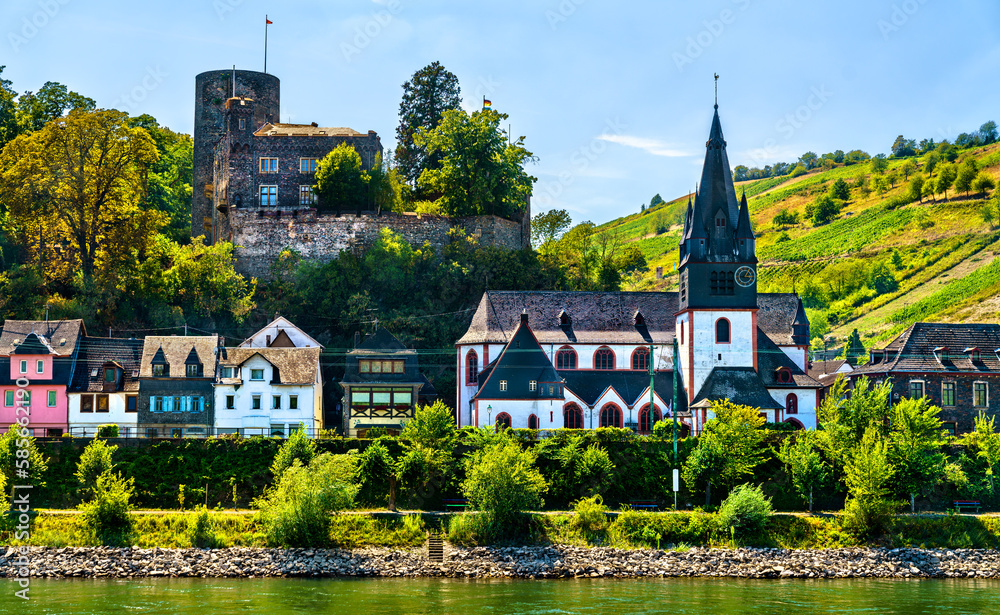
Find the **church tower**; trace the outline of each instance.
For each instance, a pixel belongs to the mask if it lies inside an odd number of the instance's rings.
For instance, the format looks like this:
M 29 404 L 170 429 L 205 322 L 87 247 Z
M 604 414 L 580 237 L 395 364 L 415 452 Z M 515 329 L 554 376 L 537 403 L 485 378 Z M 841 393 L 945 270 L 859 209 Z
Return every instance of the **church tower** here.
M 689 199 L 679 251 L 679 311 L 676 318 L 681 377 L 689 402 L 695 401 L 714 368 L 757 368 L 757 304 L 755 240 L 751 225 L 746 197 L 737 198 L 726 150 L 726 145 L 716 103 L 700 184 L 693 200 Z

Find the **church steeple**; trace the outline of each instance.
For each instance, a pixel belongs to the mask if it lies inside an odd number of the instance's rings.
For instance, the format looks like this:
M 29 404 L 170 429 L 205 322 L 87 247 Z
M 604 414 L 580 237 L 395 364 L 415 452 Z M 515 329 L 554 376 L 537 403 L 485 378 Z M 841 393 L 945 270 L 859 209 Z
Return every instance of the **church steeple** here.
M 745 195 L 742 200 L 737 199 L 719 114 L 716 101 L 700 182 L 695 197 L 687 213 L 679 266 L 681 293 L 681 308 L 694 307 L 756 308 L 756 270 L 755 241 Z

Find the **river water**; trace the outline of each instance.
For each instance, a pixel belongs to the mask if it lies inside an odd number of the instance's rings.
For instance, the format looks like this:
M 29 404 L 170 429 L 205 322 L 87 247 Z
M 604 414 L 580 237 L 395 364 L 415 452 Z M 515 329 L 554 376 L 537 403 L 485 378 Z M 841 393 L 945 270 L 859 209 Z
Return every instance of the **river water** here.
M 422 579 L 244 579 L 32 580 L 29 603 L 14 596 L 16 582 L 1 583 L 0 613 L 204 615 L 239 613 L 271 615 L 344 613 L 348 615 L 377 614 L 458 614 L 661 613 L 846 614 L 859 613 L 900 614 L 940 613 L 959 614 L 1000 614 L 1000 580 L 831 580 L 827 581 L 715 579 L 579 580 L 518 581 Z

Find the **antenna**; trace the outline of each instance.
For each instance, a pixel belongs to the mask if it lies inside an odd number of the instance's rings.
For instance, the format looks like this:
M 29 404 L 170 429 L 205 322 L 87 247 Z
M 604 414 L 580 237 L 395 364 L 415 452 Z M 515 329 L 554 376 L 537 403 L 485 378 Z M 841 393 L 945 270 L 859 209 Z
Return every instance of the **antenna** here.
M 717 111 L 718 107 L 718 83 L 719 75 L 716 73 L 714 73 L 715 87 L 715 103 L 714 107 Z
M 236 68 L 234 63 L 233 67 L 232 76 L 232 97 L 235 98 L 235 94 L 236 80 L 235 74 Z

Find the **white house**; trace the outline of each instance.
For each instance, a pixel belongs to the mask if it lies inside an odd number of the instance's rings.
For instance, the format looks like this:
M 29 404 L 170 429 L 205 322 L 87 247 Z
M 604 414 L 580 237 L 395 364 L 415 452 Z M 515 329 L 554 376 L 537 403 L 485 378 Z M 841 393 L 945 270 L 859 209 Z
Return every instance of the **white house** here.
M 216 434 L 267 435 L 284 437 L 302 425 L 310 436 L 323 427 L 322 414 L 322 397 L 323 391 L 320 364 L 321 347 L 314 346 L 306 348 L 273 347 L 225 348 L 220 350 L 219 370 L 215 385 L 215 430 Z
M 239 344 L 238 348 L 279 348 L 284 347 L 307 348 L 322 348 L 322 345 L 284 317 L 277 316 L 273 321 Z
M 89 337 L 83 337 L 80 341 L 80 347 L 71 384 L 68 391 L 68 408 L 69 434 L 81 437 L 91 437 L 95 435 L 98 427 L 105 424 L 117 424 L 120 437 L 137 437 L 139 382 L 139 373 L 143 349 L 144 340 Z

